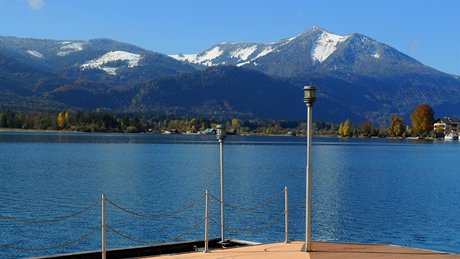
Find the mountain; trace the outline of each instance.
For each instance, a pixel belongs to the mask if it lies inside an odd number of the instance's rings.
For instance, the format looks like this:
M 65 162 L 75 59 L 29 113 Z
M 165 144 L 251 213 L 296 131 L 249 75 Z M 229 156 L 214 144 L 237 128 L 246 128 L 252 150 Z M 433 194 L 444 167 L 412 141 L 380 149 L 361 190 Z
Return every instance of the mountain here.
M 144 83 L 131 103 L 130 108 L 134 111 L 148 112 L 154 110 L 184 115 L 218 116 L 245 118 L 278 119 L 297 119 L 304 116 L 304 105 L 300 97 L 301 91 L 295 86 L 283 80 L 255 71 L 233 66 L 217 66 L 193 73 L 182 74 L 176 77 L 171 77 L 154 80 Z M 292 102 L 297 98 L 298 102 Z
M 429 67 L 387 45 L 361 34 L 337 35 L 315 26 L 296 36 L 271 43 L 223 43 L 215 45 L 198 54 L 188 54 L 166 55 L 108 39 L 80 40 L 47 40 L 0 37 L 0 103 L 2 107 L 14 109 L 54 109 L 107 110 L 118 112 L 141 112 L 199 116 L 227 116 L 243 118 L 284 119 L 305 119 L 302 97 L 302 86 L 311 84 L 316 86 L 318 96 L 314 111 L 315 120 L 339 122 L 349 118 L 356 123 L 368 120 L 378 125 L 387 123 L 390 114 L 396 113 L 408 119 L 415 106 L 421 103 L 427 103 L 433 106 L 437 116 L 460 117 L 460 80 L 458 76 L 446 74 Z
M 314 27 L 294 37 L 267 44 L 245 43 L 224 43 L 216 45 L 198 54 L 180 55 L 169 55 L 180 61 L 203 66 L 232 65 L 259 71 L 272 76 L 290 79 L 291 83 L 300 87 L 306 84 L 313 84 L 317 86 L 320 96 L 328 98 L 328 108 L 330 117 L 335 113 L 340 113 L 339 106 L 348 107 L 354 115 L 356 121 L 368 120 L 380 123 L 385 122 L 391 113 L 398 113 L 407 119 L 415 106 L 421 103 L 428 103 L 433 106 L 438 116 L 460 116 L 460 107 L 458 97 L 460 93 L 460 81 L 458 76 L 446 74 L 429 67 L 387 45 L 361 34 L 356 33 L 349 35 L 336 35 L 318 27 Z
M 97 39 L 86 41 L 64 41 L 31 39 L 27 39 L 12 37 L 0 37 L 0 53 L 19 62 L 21 62 L 40 71 L 51 73 L 67 78 L 82 78 L 97 80 L 106 80 L 111 82 L 111 85 L 118 85 L 125 82 L 134 81 L 145 80 L 167 75 L 174 75 L 179 72 L 191 72 L 195 70 L 192 66 L 177 61 L 171 58 L 166 55 L 146 50 L 136 46 L 107 39 Z
M 224 43 L 218 44 L 199 54 L 178 54 L 169 56 L 181 61 L 205 66 L 228 65 L 241 66 L 257 70 L 271 75 L 283 77 L 304 77 L 312 73 L 331 71 L 342 73 L 353 73 L 365 75 L 390 75 L 404 68 L 415 68 L 424 69 L 424 65 L 397 50 L 363 35 L 356 33 L 344 36 L 333 34 L 318 27 L 314 27 L 294 37 L 267 44 L 247 43 Z
M 136 46 L 107 39 L 96 39 L 87 41 L 69 40 L 62 41 L 54 40 L 28 39 L 13 37 L 0 37 L 0 101 L 3 107 L 15 109 L 60 109 L 65 108 L 90 110 L 104 108 L 120 112 L 124 106 L 118 102 L 120 93 L 128 92 L 132 97 L 132 90 L 126 90 L 133 85 L 160 77 L 177 75 L 179 73 L 194 72 L 196 68 L 173 59 L 166 55 L 142 49 Z

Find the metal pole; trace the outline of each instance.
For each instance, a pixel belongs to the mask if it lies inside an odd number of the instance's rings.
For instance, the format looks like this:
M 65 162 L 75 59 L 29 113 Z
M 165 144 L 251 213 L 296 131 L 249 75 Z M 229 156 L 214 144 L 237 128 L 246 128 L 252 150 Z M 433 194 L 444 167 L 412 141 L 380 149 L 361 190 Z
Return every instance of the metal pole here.
M 224 213 L 224 160 L 223 151 L 224 153 L 223 146 L 223 140 L 220 139 L 219 141 L 220 145 L 220 167 L 221 187 L 221 242 L 224 243 L 225 241 L 224 237 L 225 233 Z
M 209 194 L 208 190 L 206 190 L 205 201 L 205 247 L 203 252 L 207 253 L 208 251 L 209 253 Z
M 289 234 L 288 217 L 289 213 L 288 208 L 288 188 L 286 185 L 284 190 L 285 194 L 285 243 L 289 243 Z
M 307 103 L 307 155 L 306 178 L 306 237 L 305 252 L 311 251 L 311 220 L 312 214 L 311 216 L 312 208 L 312 179 L 311 160 L 312 138 L 312 104 Z
M 105 194 L 102 194 L 102 259 L 106 259 L 106 198 Z

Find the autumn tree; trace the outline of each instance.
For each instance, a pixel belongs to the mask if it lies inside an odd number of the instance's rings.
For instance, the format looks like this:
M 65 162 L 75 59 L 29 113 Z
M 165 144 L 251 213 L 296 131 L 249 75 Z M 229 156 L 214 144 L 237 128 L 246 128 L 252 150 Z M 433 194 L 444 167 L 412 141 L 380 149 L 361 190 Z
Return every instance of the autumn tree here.
M 360 128 L 360 132 L 363 136 L 367 137 L 371 137 L 370 136 L 372 132 L 372 124 L 369 122 L 363 122 L 364 123 L 361 123 Z
M 340 124 L 339 129 L 339 135 L 343 137 L 351 137 L 353 133 L 353 127 L 351 122 L 348 118 L 346 121 Z
M 239 128 L 240 126 L 240 121 L 238 119 L 234 118 L 233 118 L 231 122 L 232 127 L 235 128 Z
M 417 106 L 414 111 L 411 115 L 410 118 L 412 123 L 412 127 L 414 134 L 419 135 L 417 136 L 428 134 L 433 130 L 434 118 L 434 113 L 432 109 L 432 107 L 427 104 L 422 104 L 418 106 Z
M 402 137 L 405 131 L 405 123 L 402 117 L 399 116 L 395 114 L 392 114 L 390 118 L 390 123 L 389 132 L 392 137 Z
M 63 112 L 59 112 L 57 116 L 57 124 L 59 129 L 63 129 L 65 124 L 65 116 Z

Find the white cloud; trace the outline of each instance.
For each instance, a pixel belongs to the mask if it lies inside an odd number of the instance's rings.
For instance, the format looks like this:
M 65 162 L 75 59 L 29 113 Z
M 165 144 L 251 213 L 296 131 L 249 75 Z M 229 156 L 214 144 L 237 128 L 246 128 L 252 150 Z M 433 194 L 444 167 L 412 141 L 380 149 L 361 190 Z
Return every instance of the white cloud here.
M 28 3 L 31 8 L 36 10 L 41 9 L 44 5 L 44 1 L 42 0 L 28 0 Z

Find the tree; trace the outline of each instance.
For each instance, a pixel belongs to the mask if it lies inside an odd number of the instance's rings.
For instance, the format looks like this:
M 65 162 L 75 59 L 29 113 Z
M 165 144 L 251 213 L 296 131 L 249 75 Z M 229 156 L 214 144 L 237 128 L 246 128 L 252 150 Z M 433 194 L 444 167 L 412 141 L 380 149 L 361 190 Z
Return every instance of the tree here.
M 231 122 L 232 127 L 234 128 L 238 128 L 240 127 L 240 123 L 238 119 L 234 118 L 233 118 Z
M 372 132 L 372 124 L 369 122 L 364 122 L 362 123 L 361 123 L 360 127 L 360 131 L 362 135 L 366 137 L 370 137 L 370 136 Z
M 339 135 L 341 135 L 343 137 L 351 137 L 353 134 L 353 127 L 351 122 L 348 118 L 345 122 L 340 124 L 339 129 Z
M 392 114 L 390 118 L 390 125 L 389 132 L 392 137 L 402 137 L 405 131 L 405 123 L 402 117 L 399 116 L 395 114 Z
M 60 129 L 64 128 L 65 122 L 65 116 L 63 112 L 59 112 L 57 116 L 57 124 Z
M 70 126 L 71 122 L 70 123 L 71 117 L 69 111 L 66 111 L 64 115 L 64 119 L 66 128 L 68 128 Z
M 434 119 L 434 113 L 432 109 L 432 107 L 427 104 L 422 104 L 418 106 L 417 106 L 414 111 L 411 115 L 410 117 L 412 124 L 413 133 L 419 136 L 422 135 L 426 135 L 430 133 L 433 129 Z
M 5 113 L 1 112 L 0 113 L 0 128 L 8 127 L 7 126 L 7 118 Z

